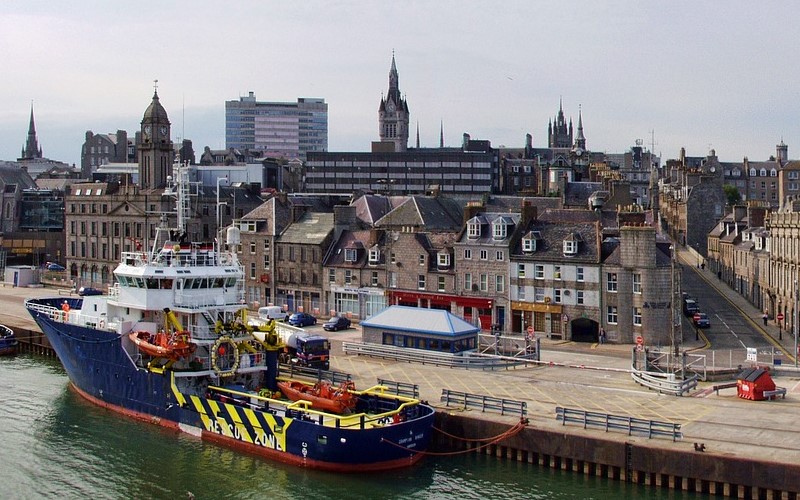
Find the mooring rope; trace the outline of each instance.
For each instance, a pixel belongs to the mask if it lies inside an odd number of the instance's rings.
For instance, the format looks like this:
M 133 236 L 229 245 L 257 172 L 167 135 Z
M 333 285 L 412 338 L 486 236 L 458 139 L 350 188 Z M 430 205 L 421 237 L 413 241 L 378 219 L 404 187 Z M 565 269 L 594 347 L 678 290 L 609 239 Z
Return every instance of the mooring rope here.
M 488 439 L 490 440 L 481 445 L 474 448 L 450 452 L 439 452 L 421 451 L 406 447 L 385 439 L 380 440 L 406 451 L 429 456 L 450 456 L 474 452 L 511 437 L 521 432 L 528 425 L 528 420 L 522 417 L 519 422 L 502 433 L 492 438 L 482 438 L 479 440 L 471 440 L 464 438 L 453 437 L 467 441 L 481 441 Z M 446 433 L 445 435 L 451 436 Z M 444 432 L 438 429 L 440 432 Z

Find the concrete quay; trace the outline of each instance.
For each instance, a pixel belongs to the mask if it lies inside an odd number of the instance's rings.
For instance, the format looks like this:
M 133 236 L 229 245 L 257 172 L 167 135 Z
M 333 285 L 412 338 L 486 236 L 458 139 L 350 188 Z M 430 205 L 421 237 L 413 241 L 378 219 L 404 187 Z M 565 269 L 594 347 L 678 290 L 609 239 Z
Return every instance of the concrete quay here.
M 632 482 L 741 498 L 797 498 L 800 493 L 800 431 L 800 373 L 787 366 L 774 376 L 777 385 L 788 388 L 786 398 L 772 401 L 750 401 L 737 398 L 735 389 L 709 390 L 715 382 L 701 383 L 693 394 L 682 397 L 663 395 L 636 385 L 629 374 L 631 345 L 589 344 L 542 340 L 542 365 L 490 371 L 467 370 L 344 355 L 340 349 L 343 341 L 361 341 L 359 328 L 328 334 L 333 344 L 332 369 L 352 374 L 358 388 L 373 386 L 378 378 L 418 385 L 421 398 L 432 403 L 439 411 L 437 426 L 452 435 L 477 438 L 499 435 L 520 418 L 448 406 L 438 402 L 443 389 L 527 402 L 528 426 L 521 434 L 482 449 L 457 439 L 441 438 L 437 444 L 551 467 Z M 556 406 L 680 424 L 684 439 L 675 442 L 665 438 L 649 438 L 571 424 L 564 425 L 554 417 Z M 58 289 L 0 287 L 0 322 L 15 328 L 39 331 L 23 307 L 25 297 L 58 295 Z M 683 347 L 702 349 L 703 341 Z M 705 451 L 695 451 L 694 443 L 705 445 Z

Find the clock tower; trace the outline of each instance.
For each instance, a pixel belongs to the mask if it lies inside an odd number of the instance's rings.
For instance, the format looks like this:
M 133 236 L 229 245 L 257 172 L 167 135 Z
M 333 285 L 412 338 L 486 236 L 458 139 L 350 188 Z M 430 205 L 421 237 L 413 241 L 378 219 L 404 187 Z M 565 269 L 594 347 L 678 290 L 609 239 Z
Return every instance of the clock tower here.
M 154 86 L 154 93 L 152 101 L 146 110 L 141 122 L 140 137 L 137 147 L 139 158 L 139 187 L 144 188 L 163 188 L 166 184 L 167 176 L 172 175 L 172 166 L 174 155 L 173 145 L 170 137 L 171 125 L 164 107 L 160 103 L 157 91 L 157 79 Z
M 381 142 L 389 142 L 394 143 L 394 151 L 399 152 L 406 151 L 409 137 L 409 111 L 406 100 L 401 95 L 399 89 L 399 80 L 395 62 L 395 58 L 393 53 L 389 78 L 389 88 L 386 97 L 382 97 L 379 109 L 379 136 Z

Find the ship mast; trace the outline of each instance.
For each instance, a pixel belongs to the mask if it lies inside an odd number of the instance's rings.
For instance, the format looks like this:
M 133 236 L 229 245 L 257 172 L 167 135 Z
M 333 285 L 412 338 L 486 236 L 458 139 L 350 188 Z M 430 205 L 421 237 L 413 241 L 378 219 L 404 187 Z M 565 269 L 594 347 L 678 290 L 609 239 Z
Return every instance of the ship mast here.
M 173 197 L 176 201 L 175 209 L 176 221 L 175 227 L 169 227 L 169 212 L 165 212 L 161 214 L 161 220 L 157 230 L 157 236 L 154 240 L 151 252 L 151 259 L 155 259 L 158 254 L 161 245 L 162 245 L 171 239 L 171 235 L 179 240 L 183 239 L 187 234 L 187 227 L 190 216 L 190 185 L 188 164 L 181 164 L 177 162 L 173 165 L 174 176 L 168 176 L 167 181 L 167 185 L 164 190 L 163 196 Z M 160 235 L 166 233 L 165 241 L 162 243 Z

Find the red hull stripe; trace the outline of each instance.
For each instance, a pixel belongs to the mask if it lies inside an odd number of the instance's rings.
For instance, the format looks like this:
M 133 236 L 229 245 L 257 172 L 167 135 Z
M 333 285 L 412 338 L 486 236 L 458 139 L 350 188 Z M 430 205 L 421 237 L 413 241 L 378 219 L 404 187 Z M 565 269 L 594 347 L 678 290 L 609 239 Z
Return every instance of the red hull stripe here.
M 288 453 L 266 448 L 256 447 L 236 439 L 203 430 L 202 435 L 204 440 L 247 453 L 265 457 L 269 459 L 297 466 L 332 472 L 348 473 L 380 471 L 407 467 L 416 463 L 423 457 L 423 453 L 417 453 L 411 457 L 374 463 L 363 463 L 359 464 L 326 462 L 308 459 Z
M 179 432 L 181 432 L 178 423 L 173 421 L 121 407 L 96 398 L 83 391 L 72 383 L 71 387 L 80 395 L 89 401 L 96 405 L 121 414 L 133 419 L 157 425 Z

